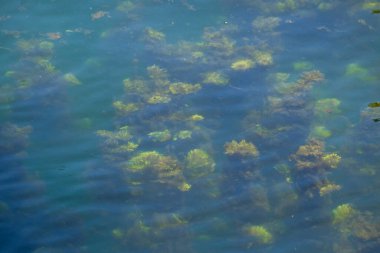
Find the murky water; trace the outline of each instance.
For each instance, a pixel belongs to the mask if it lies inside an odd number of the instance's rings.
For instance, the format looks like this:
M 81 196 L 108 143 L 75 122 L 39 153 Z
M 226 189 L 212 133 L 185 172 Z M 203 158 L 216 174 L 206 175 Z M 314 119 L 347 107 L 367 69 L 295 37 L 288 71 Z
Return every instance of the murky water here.
M 265 1 L 198 0 L 92 1 L 51 1 L 3 1 L 0 16 L 0 252 L 18 253 L 69 252 L 305 252 L 374 253 L 380 250 L 379 190 L 380 124 L 379 48 L 380 1 L 297 0 Z

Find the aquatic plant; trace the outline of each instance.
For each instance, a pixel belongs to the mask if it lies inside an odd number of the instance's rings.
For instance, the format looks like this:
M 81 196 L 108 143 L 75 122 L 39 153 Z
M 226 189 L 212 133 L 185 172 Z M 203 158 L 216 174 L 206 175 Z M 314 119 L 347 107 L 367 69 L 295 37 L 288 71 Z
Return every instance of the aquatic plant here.
M 136 94 L 141 95 L 146 94 L 149 90 L 148 84 L 147 84 L 145 80 L 140 79 L 136 79 L 132 80 L 128 78 L 127 78 L 123 80 L 124 87 L 127 94 Z
M 236 156 L 249 157 L 249 156 L 253 157 L 257 157 L 259 156 L 259 152 L 254 144 L 250 143 L 245 140 L 241 140 L 240 143 L 234 140 L 230 142 L 227 142 L 224 146 L 225 150 L 225 154 L 232 156 Z
M 52 53 L 51 52 L 53 51 L 54 47 L 54 43 L 53 43 L 49 41 L 41 41 L 38 46 L 40 46 L 38 47 L 44 51 Z
M 158 93 L 154 94 L 155 95 L 149 97 L 146 102 L 150 104 L 156 104 L 165 103 L 169 103 L 171 100 L 170 96 L 163 94 Z
M 337 168 L 341 160 L 341 158 L 338 154 L 334 153 L 329 153 L 331 154 L 326 154 L 322 156 L 322 160 L 326 167 L 334 169 Z
M 159 153 L 155 151 L 145 151 L 147 152 L 142 152 L 134 156 L 128 161 L 126 169 L 129 171 L 135 172 L 139 171 L 153 168 L 158 165 L 159 162 L 164 156 Z
M 341 158 L 338 154 L 334 153 L 327 153 L 327 154 L 323 152 L 324 146 L 323 142 L 315 139 L 310 139 L 306 145 L 300 146 L 295 154 L 291 155 L 291 159 L 295 161 L 297 169 L 301 170 L 308 169 L 306 170 L 313 169 L 320 170 L 333 169 L 337 168 L 340 162 Z
M 165 131 L 157 131 L 151 132 L 148 134 L 149 138 L 150 138 L 155 142 L 163 142 L 171 140 L 171 136 L 172 138 L 170 131 L 167 129 L 163 130 Z
M 198 114 L 194 114 L 190 116 L 189 120 L 192 121 L 200 121 L 204 120 L 204 117 L 201 115 Z
M 136 4 L 132 1 L 126 0 L 121 2 L 117 5 L 116 10 L 124 13 L 129 13 L 136 8 Z
M 198 91 L 201 89 L 201 85 L 199 84 L 193 84 L 181 82 L 174 82 L 176 83 L 171 83 L 169 86 L 169 90 L 171 94 L 176 95 L 184 95 L 197 92 Z
M 53 52 L 54 47 L 54 43 L 53 43 L 49 41 L 46 41 L 34 39 L 27 40 L 21 39 L 16 42 L 17 47 L 25 54 L 40 57 L 50 57 Z
M 298 2 L 295 0 L 280 0 L 282 1 L 277 1 L 275 5 L 276 10 L 282 12 L 290 10 L 294 10 L 298 8 Z
M 235 61 L 230 65 L 231 69 L 238 71 L 244 71 L 252 68 L 256 65 L 255 64 L 252 60 L 248 59 L 240 59 Z
M 167 70 L 160 67 L 156 65 L 152 65 L 147 67 L 147 72 L 150 79 L 158 86 L 164 86 L 169 85 L 168 76 Z
M 131 140 L 132 136 L 129 131 L 129 126 L 124 126 L 119 128 L 119 129 L 115 131 L 99 130 L 96 132 L 98 136 L 105 138 L 104 147 L 108 156 L 111 160 L 115 160 L 117 158 L 123 160 L 123 156 L 119 157 L 117 156 L 122 155 L 125 153 L 129 153 L 132 152 L 138 148 L 139 144 Z
M 211 173 L 215 170 L 215 163 L 211 156 L 203 150 L 201 149 L 191 149 L 187 154 L 185 160 L 185 168 L 184 172 L 186 177 L 190 179 L 195 179 L 206 176 L 207 175 Z
M 257 50 L 253 52 L 253 55 L 252 55 L 255 62 L 257 64 L 261 66 L 269 66 L 273 64 L 273 58 L 271 53 L 267 51 L 261 51 Z
M 324 196 L 336 191 L 339 191 L 341 188 L 341 186 L 336 184 L 331 183 L 327 183 L 329 184 L 324 185 L 319 188 L 319 192 L 320 196 Z
M 293 65 L 293 69 L 297 71 L 304 71 L 309 70 L 313 68 L 313 64 L 311 62 L 307 61 L 297 61 L 292 64 Z
M 257 243 L 262 244 L 269 244 L 273 242 L 273 237 L 271 233 L 263 226 L 252 225 L 245 228 L 246 232 L 250 237 L 254 238 Z
M 175 135 L 173 139 L 174 141 L 179 140 L 190 139 L 192 136 L 192 131 L 186 130 L 182 130 L 180 131 L 176 134 Z
M 295 161 L 296 163 L 296 167 L 300 170 L 317 168 L 321 161 L 321 159 L 324 153 L 323 152 L 324 145 L 323 142 L 313 139 L 312 139 L 305 145 L 300 146 L 295 154 L 291 156 L 291 159 Z
M 113 102 L 113 107 L 120 113 L 124 115 L 126 115 L 139 110 L 140 109 L 139 105 L 135 103 L 131 103 L 125 104 L 121 101 L 118 100 L 118 101 Z
M 126 140 L 130 140 L 132 136 L 129 131 L 129 126 L 126 126 L 128 125 L 120 127 L 117 131 L 114 132 L 105 130 L 98 130 L 97 133 L 98 136 L 104 137 L 108 139 L 107 142 L 114 143 L 112 142 Z
M 235 51 L 235 44 L 236 42 L 231 39 L 224 34 L 223 31 L 216 31 L 212 29 L 208 28 L 209 29 L 205 29 L 202 37 L 204 42 L 203 42 L 202 46 L 207 52 L 222 56 L 231 56 Z
M 121 239 L 125 236 L 124 232 L 120 229 L 118 228 L 116 228 L 112 230 L 112 236 L 117 239 Z
M 226 85 L 229 81 L 229 80 L 226 76 L 219 72 L 208 72 L 204 74 L 204 77 L 202 82 L 206 84 L 221 85 Z
M 39 66 L 45 71 L 48 73 L 52 73 L 56 71 L 56 70 L 55 66 L 51 63 L 49 59 L 43 58 L 38 57 L 38 58 L 35 59 L 35 61 L 37 64 Z
M 339 224 L 346 221 L 355 215 L 355 209 L 349 204 L 344 204 L 337 206 L 332 212 L 332 220 L 333 224 Z
M 309 89 L 311 88 L 313 84 L 320 82 L 324 80 L 324 74 L 321 72 L 317 70 L 310 70 L 312 71 L 307 71 L 302 73 L 301 78 L 296 82 L 299 87 L 305 89 Z
M 346 66 L 345 75 L 348 76 L 358 76 L 364 78 L 368 75 L 369 71 L 365 68 L 360 65 L 361 64 L 355 63 L 351 63 Z
M 81 81 L 72 73 L 66 73 L 63 78 L 69 83 L 73 85 L 80 85 L 81 83 Z
M 171 185 L 173 185 L 181 191 L 187 191 L 191 189 L 191 185 L 186 182 L 183 176 L 181 168 L 178 161 L 174 158 L 167 156 L 161 154 L 156 151 L 145 151 L 137 154 L 128 160 L 123 166 L 124 170 L 134 173 L 142 173 L 147 171 L 156 178 L 154 180 L 160 183 Z
M 326 98 L 324 99 L 319 99 L 316 103 L 314 109 L 314 111 L 315 115 L 321 119 L 325 119 L 327 117 L 332 115 L 333 116 L 339 113 L 340 113 L 340 111 L 339 107 L 341 103 L 341 102 L 339 99 L 335 98 Z
M 310 135 L 312 138 L 321 139 L 325 139 L 331 136 L 332 135 L 331 131 L 326 128 L 327 127 L 320 125 L 316 125 L 318 126 L 314 126 L 310 134 Z
M 144 40 L 150 42 L 160 42 L 165 40 L 165 34 L 156 30 L 152 28 L 146 28 L 144 31 Z

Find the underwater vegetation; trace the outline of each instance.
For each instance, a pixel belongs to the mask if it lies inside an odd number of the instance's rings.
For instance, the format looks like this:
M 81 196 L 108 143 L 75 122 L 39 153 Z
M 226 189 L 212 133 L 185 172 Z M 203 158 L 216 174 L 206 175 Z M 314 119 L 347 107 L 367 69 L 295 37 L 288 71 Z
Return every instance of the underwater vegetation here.
M 169 156 L 163 155 L 155 151 L 145 151 L 147 152 L 142 152 L 130 158 L 127 163 L 123 165 L 125 170 L 129 172 L 136 173 L 149 173 L 149 177 L 151 177 L 156 181 L 160 183 L 172 185 L 176 186 L 180 191 L 187 191 L 191 189 L 191 185 L 186 182 L 183 176 L 183 171 L 179 164 L 177 160 Z
M 253 61 L 249 59 L 239 59 L 231 64 L 231 68 L 234 70 L 239 71 L 244 71 L 253 68 L 255 65 Z
M 339 234 L 339 240 L 335 242 L 333 246 L 334 252 L 341 252 L 341 249 L 345 249 L 348 252 L 370 252 L 376 249 L 379 242 L 380 230 L 380 224 L 370 211 L 365 212 L 355 209 L 351 204 L 345 203 L 347 204 L 342 204 L 336 207 L 332 210 L 332 222 L 335 229 Z
M 226 85 L 229 81 L 227 77 L 221 73 L 219 72 L 208 72 L 204 74 L 204 78 L 202 82 L 203 83 L 207 84 L 220 85 Z
M 262 244 L 269 244 L 273 242 L 273 237 L 271 233 L 264 227 L 262 226 L 253 225 L 246 228 L 246 230 L 247 234 L 255 240 L 255 243 Z
M 253 157 L 257 157 L 259 156 L 259 152 L 254 144 L 250 143 L 245 140 L 241 140 L 240 143 L 234 140 L 226 143 L 224 147 L 225 147 L 225 154 L 229 155 L 230 156 L 236 156 L 247 157 L 251 156 Z
M 2 36 L 12 36 L 13 47 L 5 40 L 0 49 L 16 62 L 5 66 L 0 89 L 1 120 L 0 131 L 0 150 L 2 156 L 24 157 L 31 140 L 29 136 L 37 130 L 32 148 L 38 154 L 38 137 L 58 135 L 62 132 L 74 134 L 73 140 L 51 141 L 48 149 L 66 149 L 66 143 L 73 142 L 79 148 L 94 140 L 76 136 L 76 131 L 93 137 L 100 148 L 91 147 L 83 153 L 89 161 L 74 163 L 81 168 L 74 181 L 79 185 L 58 185 L 85 195 L 67 200 L 75 205 L 95 205 L 83 208 L 95 213 L 79 219 L 77 226 L 90 225 L 84 229 L 85 240 L 73 243 L 82 252 L 93 251 L 85 244 L 104 244 L 104 252 L 209 252 L 237 251 L 272 252 L 290 249 L 296 251 L 354 253 L 372 253 L 380 244 L 380 228 L 376 211 L 361 209 L 360 194 L 369 194 L 378 184 L 378 123 L 380 119 L 380 104 L 374 96 L 365 102 L 360 115 L 344 115 L 350 103 L 342 94 L 334 94 L 336 86 L 341 88 L 336 72 L 346 80 L 353 80 L 359 83 L 377 80 L 376 74 L 362 58 L 364 47 L 349 57 L 339 47 L 333 53 L 317 51 L 325 42 L 343 38 L 345 48 L 356 44 L 347 43 L 348 25 L 357 25 L 352 29 L 376 31 L 375 20 L 379 3 L 374 1 L 294 0 L 267 1 L 263 0 L 219 1 L 164 0 L 125 0 L 115 2 L 84 4 L 88 20 L 76 24 L 88 28 L 65 26 L 64 30 L 33 32 L 0 30 Z M 71 172 L 66 167 L 57 174 L 52 170 L 32 171 L 37 176 L 50 173 L 56 178 L 46 184 L 52 187 L 57 179 L 71 181 Z M 68 49 L 78 56 L 77 61 L 84 64 L 63 67 L 73 59 L 62 57 Z M 47 163 L 42 152 L 28 161 L 34 168 Z M 33 246 L 30 252 L 62 252 L 50 246 Z M 8 201 L 0 199 L 0 216 L 13 210 Z M 294 34 L 303 35 L 304 30 L 311 33 L 297 44 L 286 48 L 295 41 Z M 340 62 L 350 59 L 337 70 L 323 57 Z M 82 190 L 82 179 L 85 174 L 93 188 Z M 346 121 L 344 133 L 338 131 L 336 121 Z M 6 27 L 9 18 L 0 14 L 0 23 Z M 27 11 L 29 4 L 18 6 L 33 20 Z M 60 207 L 67 204 L 65 198 L 57 198 Z M 171 15 L 151 15 L 160 10 Z M 26 124 L 12 123 L 27 117 Z M 206 18 L 199 15 L 208 9 Z M 342 22 L 330 23 L 343 17 Z M 77 36 L 87 34 L 85 40 Z M 58 123 L 51 116 L 61 119 Z
M 334 153 L 324 153 L 324 146 L 323 142 L 319 141 L 320 140 L 310 139 L 307 144 L 299 147 L 296 153 L 292 155 L 292 159 L 296 164 L 296 168 L 299 170 L 328 170 L 337 168 L 340 162 L 341 158 L 338 154 Z
M 212 157 L 203 150 L 201 149 L 193 149 L 188 152 L 185 159 L 185 176 L 190 179 L 195 179 L 203 177 L 208 175 L 213 172 L 214 172 L 215 168 L 215 163 Z

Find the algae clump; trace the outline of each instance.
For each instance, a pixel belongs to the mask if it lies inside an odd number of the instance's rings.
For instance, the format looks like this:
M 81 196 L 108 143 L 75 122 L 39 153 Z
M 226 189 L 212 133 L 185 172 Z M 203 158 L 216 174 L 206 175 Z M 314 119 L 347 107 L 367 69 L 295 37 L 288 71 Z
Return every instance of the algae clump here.
M 259 156 L 259 152 L 254 144 L 251 143 L 246 141 L 247 140 L 242 140 L 239 142 L 238 142 L 234 140 L 233 141 L 226 143 L 224 147 L 225 149 L 225 154 L 230 155 L 236 155 L 246 157 L 250 156 L 254 157 L 258 157 Z
M 333 224 L 338 224 L 348 220 L 349 218 L 353 217 L 356 211 L 355 210 L 350 204 L 344 204 L 337 206 L 332 212 L 332 218 Z
M 244 71 L 252 68 L 256 65 L 255 64 L 252 60 L 248 59 L 241 59 L 232 63 L 231 66 L 232 69 L 238 71 Z
M 69 83 L 73 85 L 80 85 L 81 83 L 81 82 L 74 74 L 70 73 L 66 73 L 64 76 L 64 80 L 65 80 Z
M 217 85 L 226 85 L 229 81 L 227 77 L 226 77 L 222 74 L 218 72 L 208 72 L 204 74 L 204 76 L 203 83 Z
M 249 226 L 246 230 L 248 235 L 254 238 L 260 244 L 269 244 L 273 242 L 273 237 L 272 235 L 265 227 L 261 226 Z
M 204 150 L 200 149 L 193 149 L 187 153 L 185 160 L 186 167 L 185 174 L 187 176 L 190 178 L 199 178 L 207 175 L 211 173 L 215 170 L 215 163 L 213 159 Z

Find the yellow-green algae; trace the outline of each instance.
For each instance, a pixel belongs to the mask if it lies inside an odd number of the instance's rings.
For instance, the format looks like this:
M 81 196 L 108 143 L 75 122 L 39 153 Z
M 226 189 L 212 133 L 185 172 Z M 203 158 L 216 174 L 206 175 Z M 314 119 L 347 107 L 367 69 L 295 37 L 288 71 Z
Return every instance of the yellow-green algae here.
M 171 140 L 171 136 L 172 138 L 170 131 L 167 129 L 166 129 L 162 131 L 157 131 L 151 132 L 148 134 L 149 138 L 150 138 L 155 142 L 163 142 Z
M 185 159 L 185 175 L 189 178 L 193 179 L 195 178 L 199 178 L 207 175 L 213 172 L 215 168 L 215 163 L 211 156 L 203 150 L 201 149 L 193 149 L 188 152 Z
M 181 191 L 187 191 L 191 189 L 191 185 L 186 182 L 183 176 L 181 168 L 178 161 L 174 158 L 170 156 L 163 155 L 155 151 L 144 151 L 146 152 L 141 152 L 132 157 L 124 166 L 124 170 L 135 173 L 142 173 L 148 171 L 151 175 L 155 177 L 154 181 L 165 184 L 174 186 Z
M 242 140 L 239 142 L 238 142 L 234 140 L 230 142 L 227 142 L 224 146 L 225 150 L 225 154 L 230 155 L 236 155 L 246 157 L 252 156 L 253 157 L 257 157 L 259 156 L 259 152 L 254 144 L 246 141 L 247 140 Z
M 338 154 L 334 153 L 330 153 L 322 156 L 322 160 L 329 168 L 333 168 L 333 169 L 337 168 L 341 160 L 341 158 Z
M 293 69 L 297 71 L 304 71 L 313 69 L 313 67 L 314 67 L 312 63 L 308 61 L 297 61 L 292 64 L 293 65 Z
M 300 146 L 295 154 L 291 155 L 291 159 L 296 162 L 296 168 L 299 170 L 308 170 L 323 171 L 337 168 L 341 160 L 341 158 L 338 154 L 334 153 L 324 153 L 323 151 L 324 147 L 324 143 L 322 141 L 314 139 L 310 139 L 307 144 Z
M 339 191 L 341 188 L 341 186 L 336 184 L 330 183 L 325 185 L 321 187 L 320 186 L 319 192 L 320 196 L 324 196 L 336 191 Z
M 164 41 L 166 36 L 165 35 L 165 34 L 152 28 L 146 28 L 144 32 L 144 39 L 149 42 L 155 42 Z
M 169 86 L 169 91 L 174 95 L 183 95 L 197 92 L 198 91 L 201 89 L 201 85 L 199 84 L 193 84 L 181 82 L 174 82 L 176 83 L 171 83 Z
M 65 80 L 69 83 L 73 85 L 80 85 L 81 83 L 81 81 L 72 73 L 66 73 L 64 76 L 64 80 Z
M 121 101 L 118 100 L 118 101 L 113 102 L 113 105 L 115 109 L 117 109 L 118 112 L 124 114 L 128 114 L 139 110 L 139 106 L 135 103 L 131 103 L 125 104 Z
M 341 102 L 339 99 L 335 98 L 326 98 L 324 99 L 319 99 L 316 103 L 314 110 L 315 115 L 320 118 L 325 118 L 329 116 L 338 114 L 340 111 L 339 107 L 341 103 Z
M 252 55 L 254 59 L 255 63 L 261 66 L 269 66 L 273 64 L 273 58 L 271 53 L 267 51 L 254 51 Z
M 355 210 L 350 204 L 344 204 L 337 206 L 332 212 L 332 220 L 333 224 L 338 224 L 343 222 L 349 219 L 354 216 L 356 211 Z
M 325 139 L 331 136 L 332 135 L 331 131 L 326 128 L 327 127 L 320 125 L 316 125 L 318 126 L 314 126 L 311 132 L 310 136 L 313 138 L 321 139 Z
M 219 72 L 208 72 L 204 74 L 203 83 L 217 85 L 224 85 L 228 84 L 229 80 L 226 76 Z
M 157 104 L 164 103 L 168 103 L 172 100 L 171 99 L 168 95 L 156 93 L 152 96 L 148 98 L 146 102 L 150 104 Z
M 190 116 L 189 120 L 194 121 L 200 121 L 204 120 L 204 117 L 202 115 L 196 114 L 194 114 Z
M 256 65 L 255 64 L 252 60 L 248 59 L 240 59 L 235 61 L 230 65 L 231 69 L 238 71 L 244 71 L 252 68 Z
M 182 130 L 180 131 L 176 134 L 175 135 L 173 139 L 174 140 L 179 140 L 190 139 L 192 136 L 192 131 L 186 130 Z
M 247 227 L 246 230 L 247 234 L 252 237 L 260 244 L 269 244 L 273 242 L 273 237 L 271 233 L 263 226 L 252 225 L 252 226 Z

